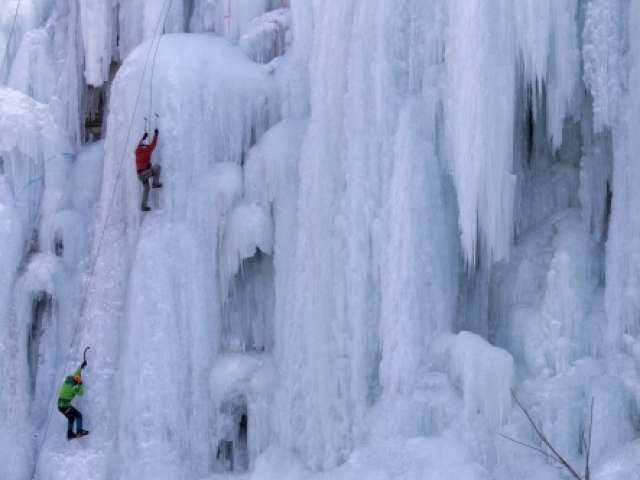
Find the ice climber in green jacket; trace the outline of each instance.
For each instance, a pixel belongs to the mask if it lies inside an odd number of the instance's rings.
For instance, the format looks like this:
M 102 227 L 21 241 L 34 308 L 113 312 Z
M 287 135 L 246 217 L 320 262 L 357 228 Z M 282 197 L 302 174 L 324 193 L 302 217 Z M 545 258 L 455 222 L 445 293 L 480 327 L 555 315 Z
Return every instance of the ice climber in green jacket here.
M 80 412 L 70 404 L 76 395 L 81 396 L 84 394 L 84 387 L 82 381 L 82 371 L 86 364 L 84 360 L 80 367 L 71 375 L 66 377 L 61 387 L 58 402 L 58 409 L 68 420 L 67 440 L 69 440 L 83 436 L 90 433 L 82 428 L 82 416 Z M 76 426 L 76 433 L 73 432 L 73 426 L 75 420 Z

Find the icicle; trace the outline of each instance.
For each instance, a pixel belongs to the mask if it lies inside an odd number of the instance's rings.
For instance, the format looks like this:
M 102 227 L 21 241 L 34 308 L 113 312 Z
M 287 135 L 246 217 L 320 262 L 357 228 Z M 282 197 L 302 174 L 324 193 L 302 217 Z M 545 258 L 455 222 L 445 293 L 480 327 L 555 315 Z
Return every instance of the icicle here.
M 222 299 L 226 300 L 226 287 L 239 270 L 243 261 L 255 255 L 257 250 L 271 255 L 273 246 L 273 224 L 257 204 L 240 203 L 230 214 L 225 231 L 220 260 L 220 273 L 222 292 Z
M 449 166 L 457 190 L 462 251 L 470 269 L 476 264 L 478 238 L 485 247 L 489 264 L 508 256 L 512 237 L 515 178 L 512 174 L 515 80 L 513 6 L 511 1 L 501 0 L 493 2 L 475 0 L 462 3 L 454 2 L 449 4 L 449 25 L 445 48 L 445 58 L 449 78 L 448 95 L 445 101 L 445 127 L 447 131 Z
M 87 0 L 80 3 L 80 16 L 82 28 L 82 37 L 84 42 L 85 60 L 85 76 L 87 84 L 97 87 L 109 78 L 109 68 L 115 53 L 115 42 L 117 18 L 116 14 L 117 8 L 111 0 Z
M 546 88 L 547 128 L 547 135 L 553 151 L 557 150 L 562 143 L 562 130 L 565 117 L 574 113 L 578 104 L 576 98 L 580 72 L 580 52 L 578 46 L 578 37 L 576 17 L 577 11 L 577 0 L 571 0 L 559 2 L 552 0 L 521 0 L 514 8 L 517 44 L 524 66 L 525 75 L 532 88 L 534 106 Z

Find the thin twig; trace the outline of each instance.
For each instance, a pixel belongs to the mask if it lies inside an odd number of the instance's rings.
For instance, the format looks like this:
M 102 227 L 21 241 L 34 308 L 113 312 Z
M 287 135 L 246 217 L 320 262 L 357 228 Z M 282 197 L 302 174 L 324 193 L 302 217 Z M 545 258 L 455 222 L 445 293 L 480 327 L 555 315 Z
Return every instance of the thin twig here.
M 586 480 L 590 480 L 590 472 L 589 465 L 592 440 L 593 415 L 594 401 L 594 396 L 592 399 L 590 413 L 589 441 L 586 451 L 585 479 Z
M 517 398 L 512 388 L 511 391 L 512 396 L 520 408 L 526 416 L 532 426 L 536 432 L 538 436 L 542 441 L 553 453 L 561 464 L 578 480 L 582 480 L 582 479 L 561 455 L 556 451 L 540 429 L 538 428 L 528 412 L 522 405 Z
M 536 451 L 540 453 L 561 464 L 563 463 L 558 459 L 544 451 L 536 447 L 532 446 L 520 441 L 514 439 L 503 434 L 499 434 L 503 437 L 513 442 L 521 445 Z

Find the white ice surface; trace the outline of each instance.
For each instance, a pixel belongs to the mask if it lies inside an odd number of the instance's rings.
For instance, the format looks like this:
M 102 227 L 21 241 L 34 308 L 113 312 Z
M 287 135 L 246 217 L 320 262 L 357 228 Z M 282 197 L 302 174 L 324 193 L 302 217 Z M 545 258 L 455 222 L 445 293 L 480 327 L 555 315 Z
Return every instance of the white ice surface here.
M 640 318 L 637 132 L 640 128 L 640 6 L 627 0 L 290 0 L 86 0 L 22 0 L 6 58 L 0 59 L 0 385 L 0 478 L 201 480 L 358 479 L 562 480 L 566 475 L 542 455 L 500 437 L 500 432 L 541 448 L 525 416 L 511 400 L 510 387 L 563 456 L 580 471 L 585 456 L 578 440 L 593 416 L 592 480 L 627 480 L 636 475 L 640 418 Z M 54 409 L 59 382 L 81 361 L 82 347 L 90 345 L 85 397 L 74 401 L 92 435 L 74 443 L 64 440 L 65 419 Z M 163 166 L 163 189 L 151 191 L 151 211 L 142 215 L 133 152 L 145 128 L 161 130 L 152 162 Z M 83 147 L 85 115 L 96 112 L 101 98 L 106 102 L 101 141 Z M 17 0 L 0 4 L 0 56 L 9 37 Z

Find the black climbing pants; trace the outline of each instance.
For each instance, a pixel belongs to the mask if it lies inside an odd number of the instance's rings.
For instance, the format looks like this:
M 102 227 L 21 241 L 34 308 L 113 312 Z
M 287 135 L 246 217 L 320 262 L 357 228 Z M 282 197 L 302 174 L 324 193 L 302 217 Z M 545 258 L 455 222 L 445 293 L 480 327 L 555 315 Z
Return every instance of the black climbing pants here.
M 61 413 L 68 419 L 68 431 L 73 431 L 73 426 L 74 420 L 76 423 L 76 432 L 82 431 L 82 414 L 76 409 L 72 406 L 66 408 L 60 407 L 58 408 Z
M 148 207 L 148 201 L 150 188 L 149 183 L 149 179 L 153 178 L 153 185 L 156 185 L 160 183 L 161 165 L 153 165 L 148 168 L 139 172 L 137 174 L 140 181 L 143 185 L 142 207 L 144 208 Z

